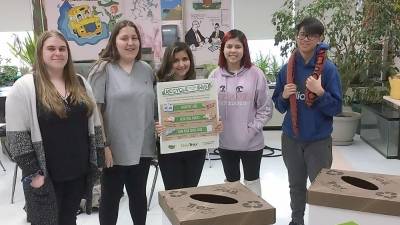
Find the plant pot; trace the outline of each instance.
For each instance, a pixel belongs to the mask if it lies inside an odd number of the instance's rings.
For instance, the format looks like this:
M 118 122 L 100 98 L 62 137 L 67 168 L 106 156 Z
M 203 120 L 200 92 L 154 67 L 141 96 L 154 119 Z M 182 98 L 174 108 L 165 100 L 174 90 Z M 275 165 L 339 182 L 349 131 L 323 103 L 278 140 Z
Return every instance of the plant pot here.
M 343 112 L 333 118 L 333 126 L 332 139 L 333 145 L 351 145 L 353 142 L 353 138 L 355 134 L 361 117 L 360 113 L 349 111 L 345 112 Z
M 395 78 L 389 77 L 390 89 L 390 96 L 391 98 L 400 100 L 400 80 L 399 78 Z

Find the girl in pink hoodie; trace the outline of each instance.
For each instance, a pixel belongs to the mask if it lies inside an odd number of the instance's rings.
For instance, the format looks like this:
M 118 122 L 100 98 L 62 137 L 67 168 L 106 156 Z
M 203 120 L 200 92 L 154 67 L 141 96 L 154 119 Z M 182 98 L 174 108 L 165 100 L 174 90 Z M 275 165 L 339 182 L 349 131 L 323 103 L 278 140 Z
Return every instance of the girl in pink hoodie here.
M 219 58 L 219 67 L 212 72 L 210 78 L 214 79 L 219 90 L 218 96 L 220 116 L 225 129 L 220 135 L 220 145 L 219 150 L 227 182 L 240 181 L 240 160 L 242 161 L 244 176 L 244 184 L 256 193 L 261 196 L 261 188 L 259 174 L 262 155 L 264 146 L 263 127 L 271 118 L 273 107 L 271 97 L 268 93 L 267 81 L 262 71 L 251 63 L 249 50 L 246 37 L 243 32 L 235 29 L 226 33 L 222 41 Z

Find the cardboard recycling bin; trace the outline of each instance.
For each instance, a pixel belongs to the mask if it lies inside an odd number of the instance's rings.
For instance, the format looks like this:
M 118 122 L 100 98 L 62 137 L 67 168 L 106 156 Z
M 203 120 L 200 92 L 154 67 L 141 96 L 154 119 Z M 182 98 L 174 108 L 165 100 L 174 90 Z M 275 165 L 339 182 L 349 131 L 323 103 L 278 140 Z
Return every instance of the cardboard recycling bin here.
M 308 191 L 307 201 L 309 205 L 309 225 L 333 225 L 340 224 L 346 221 L 352 221 L 357 224 L 364 225 L 375 225 L 379 224 L 390 225 L 400 225 L 400 176 L 337 170 L 323 169 L 309 188 Z
M 170 222 L 174 225 L 264 225 L 275 224 L 276 214 L 275 209 L 263 199 L 255 194 L 239 182 L 234 182 L 215 185 L 180 189 L 159 192 L 159 203 Z

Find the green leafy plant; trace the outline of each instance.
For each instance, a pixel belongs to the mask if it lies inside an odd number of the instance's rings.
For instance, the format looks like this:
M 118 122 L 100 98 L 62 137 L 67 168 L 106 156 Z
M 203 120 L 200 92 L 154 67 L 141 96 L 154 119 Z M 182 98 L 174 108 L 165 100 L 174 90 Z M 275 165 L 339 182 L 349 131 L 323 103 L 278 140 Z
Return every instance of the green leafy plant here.
M 211 72 L 219 66 L 216 64 L 204 64 L 202 65 L 204 72 L 204 77 L 207 78 L 208 78 Z
M 257 67 L 261 69 L 269 82 L 276 82 L 276 77 L 280 69 L 284 62 L 278 63 L 277 57 L 271 54 L 265 55 L 263 55 L 260 51 L 256 56 L 254 63 Z
M 28 31 L 27 36 L 21 41 L 19 37 L 16 34 L 14 37 L 14 42 L 12 43 L 7 43 L 10 48 L 11 53 L 29 66 L 31 67 L 34 65 L 35 59 L 36 43 L 36 39 L 35 35 L 31 35 Z
M 278 11 L 274 13 L 272 22 L 278 32 L 275 35 L 275 45 L 280 45 L 281 55 L 286 56 L 295 48 L 295 35 L 296 33 L 294 25 L 298 23 L 306 17 L 311 16 L 315 17 L 321 20 L 325 27 L 325 41 L 332 47 L 327 56 L 336 64 L 341 76 L 342 89 L 345 96 L 348 92 L 349 88 L 358 87 L 365 87 L 362 95 L 359 101 L 364 102 L 371 101 L 367 96 L 377 93 L 373 87 L 379 86 L 383 87 L 379 94 L 383 94 L 386 85 L 383 81 L 393 66 L 393 59 L 400 50 L 400 13 L 399 0 L 364 0 L 361 6 L 357 0 L 315 0 L 300 8 L 296 8 L 294 0 L 285 0 L 283 7 Z M 350 101 L 354 99 L 352 96 L 344 98 Z
M 11 86 L 19 77 L 18 68 L 15 66 L 9 65 L 9 64 L 11 60 L 8 58 L 3 58 L 0 54 L 0 86 Z

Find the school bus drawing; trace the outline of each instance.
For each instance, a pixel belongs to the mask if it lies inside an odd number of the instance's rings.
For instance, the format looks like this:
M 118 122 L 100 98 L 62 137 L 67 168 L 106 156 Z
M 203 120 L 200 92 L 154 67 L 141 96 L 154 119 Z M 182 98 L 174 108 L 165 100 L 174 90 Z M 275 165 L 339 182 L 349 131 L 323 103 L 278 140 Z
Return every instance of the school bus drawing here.
M 100 18 L 97 16 L 93 15 L 91 10 L 89 6 L 87 5 L 80 5 L 72 8 L 68 11 L 69 21 L 69 26 L 73 33 L 77 35 L 77 36 L 81 38 L 85 38 L 97 35 L 100 35 L 102 31 L 102 27 Z

